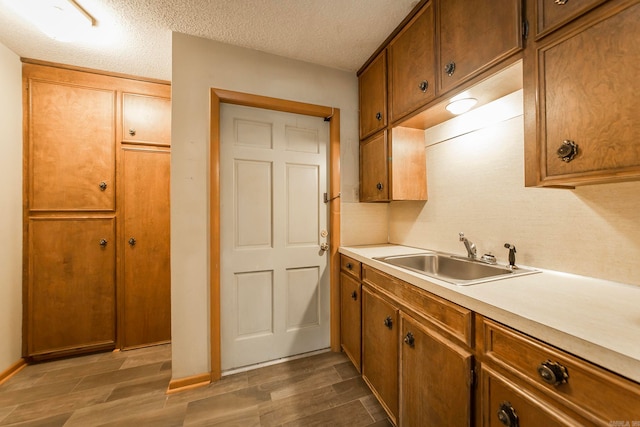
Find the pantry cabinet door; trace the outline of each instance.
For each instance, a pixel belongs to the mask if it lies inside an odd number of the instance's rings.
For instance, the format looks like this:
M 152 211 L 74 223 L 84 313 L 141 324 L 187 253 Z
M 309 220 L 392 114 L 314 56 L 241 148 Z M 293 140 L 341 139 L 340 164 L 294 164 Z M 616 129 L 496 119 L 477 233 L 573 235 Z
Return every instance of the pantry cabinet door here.
M 32 79 L 28 83 L 28 162 L 30 166 L 28 180 L 30 211 L 111 211 L 115 209 L 115 136 L 116 129 L 115 114 L 116 92 L 112 90 L 85 87 L 64 83 Z

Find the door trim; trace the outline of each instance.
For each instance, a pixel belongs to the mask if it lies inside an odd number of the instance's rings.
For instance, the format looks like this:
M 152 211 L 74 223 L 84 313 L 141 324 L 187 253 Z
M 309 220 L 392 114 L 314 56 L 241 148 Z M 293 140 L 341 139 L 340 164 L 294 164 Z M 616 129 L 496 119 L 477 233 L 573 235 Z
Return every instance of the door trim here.
M 212 88 L 210 104 L 210 229 L 210 364 L 211 382 L 221 379 L 220 303 L 220 147 L 220 104 L 225 103 L 292 113 L 325 118 L 330 124 L 329 161 L 328 167 L 329 179 L 329 199 L 339 196 L 340 192 L 340 110 L 336 108 L 244 93 Z M 329 218 L 330 240 L 329 258 L 330 284 L 330 342 L 332 351 L 340 352 L 340 325 L 339 258 L 338 249 L 340 245 L 340 199 L 336 198 L 330 202 Z

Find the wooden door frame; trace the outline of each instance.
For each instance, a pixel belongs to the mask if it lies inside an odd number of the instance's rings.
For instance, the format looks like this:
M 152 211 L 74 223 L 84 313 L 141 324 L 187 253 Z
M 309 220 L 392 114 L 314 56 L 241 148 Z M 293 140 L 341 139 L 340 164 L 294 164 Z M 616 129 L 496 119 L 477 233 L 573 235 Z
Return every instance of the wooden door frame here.
M 330 125 L 329 158 L 329 186 L 328 195 L 331 200 L 329 215 L 330 244 L 329 255 L 330 283 L 330 345 L 332 351 L 340 351 L 340 308 L 339 275 L 340 264 L 338 250 L 340 243 L 340 164 L 340 110 L 336 108 L 213 88 L 210 95 L 210 230 L 210 364 L 211 382 L 221 379 L 220 297 L 220 258 L 221 254 L 220 241 L 220 104 L 225 103 L 292 113 L 324 118 Z

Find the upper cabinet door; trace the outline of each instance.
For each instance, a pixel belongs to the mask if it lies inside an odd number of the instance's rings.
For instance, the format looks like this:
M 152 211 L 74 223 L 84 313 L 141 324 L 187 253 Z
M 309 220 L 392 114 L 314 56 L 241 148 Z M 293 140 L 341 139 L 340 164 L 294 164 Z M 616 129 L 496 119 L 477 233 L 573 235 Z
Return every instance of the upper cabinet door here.
M 597 5 L 608 0 L 537 0 L 536 4 L 536 19 L 534 20 L 535 28 L 534 30 L 536 39 L 540 38 L 590 10 Z
M 129 143 L 147 144 L 169 146 L 171 138 L 171 99 L 152 96 L 128 93 L 123 93 L 123 114 L 122 141 Z
M 28 152 L 30 168 L 29 179 L 29 204 L 31 210 L 95 210 L 110 211 L 115 209 L 115 119 L 116 91 L 84 87 L 58 82 L 29 79 L 28 84 Z
M 435 97 L 435 45 L 434 12 L 432 2 L 428 2 L 389 45 L 389 83 L 391 96 L 390 113 L 392 123 L 423 106 Z
M 439 62 L 440 88 L 442 92 L 446 91 L 504 59 L 522 48 L 522 23 L 521 0 L 440 0 L 439 5 L 439 19 L 440 49 Z
M 360 74 L 359 79 L 360 130 L 360 139 L 364 139 L 387 126 L 387 87 L 386 83 L 387 75 L 387 66 L 386 49 Z
M 538 47 L 535 67 L 538 87 L 537 102 L 539 171 L 540 185 L 576 185 L 638 178 L 640 174 L 640 127 L 637 122 L 638 114 L 637 79 L 640 74 L 640 50 L 637 42 L 640 38 L 640 3 L 628 1 L 624 10 L 612 8 L 597 21 L 589 23 L 580 30 L 553 34 L 543 45 Z M 528 160 L 527 164 L 535 164 L 536 159 Z

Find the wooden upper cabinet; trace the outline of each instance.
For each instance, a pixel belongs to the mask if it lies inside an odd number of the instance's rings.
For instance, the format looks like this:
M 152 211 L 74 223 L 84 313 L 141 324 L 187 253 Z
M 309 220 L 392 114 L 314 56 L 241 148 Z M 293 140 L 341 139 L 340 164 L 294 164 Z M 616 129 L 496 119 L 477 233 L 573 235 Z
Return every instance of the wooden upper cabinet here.
M 27 91 L 25 99 L 25 114 L 28 125 L 28 160 L 30 167 L 28 176 L 29 204 L 31 210 L 56 210 L 60 211 L 81 210 L 95 210 L 110 211 L 115 209 L 115 139 L 116 119 L 115 115 L 116 91 L 74 85 L 63 82 L 50 81 L 30 78 L 27 67 L 25 75 Z
M 533 20 L 535 38 L 538 39 L 576 18 L 587 12 L 596 6 L 608 0 L 538 0 L 535 2 L 536 8 L 536 19 Z
M 366 202 L 385 201 L 389 201 L 389 187 L 387 137 L 387 132 L 386 130 L 360 143 L 360 201 Z
M 170 145 L 171 135 L 171 102 L 169 98 L 129 93 L 124 93 L 122 112 L 123 116 L 122 137 L 122 142 L 159 145 Z
M 543 40 L 537 47 L 532 58 L 525 63 L 525 71 L 535 83 L 536 87 L 525 86 L 525 111 L 535 110 L 535 119 L 526 116 L 526 185 L 559 186 L 570 186 L 640 178 L 640 128 L 638 121 L 637 81 L 640 71 L 640 24 L 640 5 L 635 1 L 613 1 L 598 9 L 580 26 L 573 26 L 566 31 L 558 31 Z
M 359 76 L 359 94 L 360 116 L 360 139 L 364 139 L 387 126 L 387 63 L 386 50 L 383 50 L 376 58 Z
M 392 124 L 393 123 L 422 106 L 434 98 L 436 94 L 435 73 L 435 38 L 434 7 L 430 0 L 391 42 L 388 47 L 389 65 L 390 115 Z
M 464 81 L 492 66 L 516 52 L 522 49 L 522 11 L 521 0 L 441 0 L 439 4 L 439 64 L 440 88 L 441 92 L 448 91 Z

